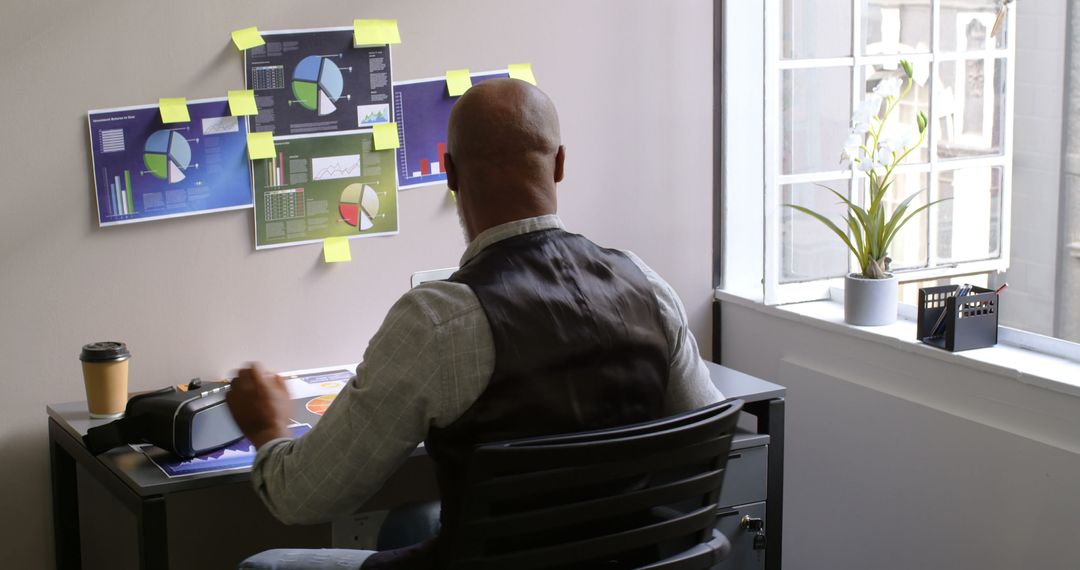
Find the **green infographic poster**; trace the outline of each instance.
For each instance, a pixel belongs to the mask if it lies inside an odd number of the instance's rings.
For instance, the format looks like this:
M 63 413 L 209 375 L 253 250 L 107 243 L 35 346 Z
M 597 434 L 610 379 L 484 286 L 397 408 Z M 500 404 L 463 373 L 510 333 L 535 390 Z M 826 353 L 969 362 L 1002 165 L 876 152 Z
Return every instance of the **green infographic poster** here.
M 252 173 L 255 201 L 254 209 L 256 248 L 260 249 L 317 242 L 329 237 L 368 237 L 398 233 L 397 176 L 394 150 L 374 151 L 373 135 L 368 131 L 337 135 L 319 134 L 275 138 L 275 154 L 274 158 L 252 161 Z

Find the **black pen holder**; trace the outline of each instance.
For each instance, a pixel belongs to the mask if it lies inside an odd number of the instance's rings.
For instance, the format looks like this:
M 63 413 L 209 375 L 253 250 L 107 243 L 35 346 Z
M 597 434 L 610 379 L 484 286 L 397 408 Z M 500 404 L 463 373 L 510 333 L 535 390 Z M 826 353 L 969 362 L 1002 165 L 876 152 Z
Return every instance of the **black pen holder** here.
M 919 289 L 917 336 L 923 343 L 954 352 L 992 346 L 997 343 L 998 325 L 999 297 L 993 290 L 975 287 L 964 297 L 956 297 L 960 286 L 950 285 Z

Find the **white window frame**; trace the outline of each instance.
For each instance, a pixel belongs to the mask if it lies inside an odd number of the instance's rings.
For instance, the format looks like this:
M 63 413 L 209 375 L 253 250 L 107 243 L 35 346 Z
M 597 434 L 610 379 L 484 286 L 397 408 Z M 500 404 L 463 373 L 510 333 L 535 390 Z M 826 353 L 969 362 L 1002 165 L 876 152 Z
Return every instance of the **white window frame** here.
M 863 175 L 849 170 L 800 174 L 782 174 L 782 140 L 781 105 L 782 72 L 793 69 L 848 68 L 851 74 L 851 100 L 853 109 L 862 95 L 861 73 L 865 65 L 896 62 L 900 58 L 931 63 L 930 117 L 934 117 L 937 85 L 941 63 L 982 58 L 991 65 L 998 59 L 1003 59 L 1005 68 L 1005 82 L 1002 153 L 996 156 L 938 159 L 939 125 L 931 124 L 928 146 L 929 163 L 901 165 L 895 172 L 930 172 L 929 199 L 933 199 L 935 173 L 963 168 L 996 166 L 1002 168 L 1000 225 L 998 258 L 943 264 L 937 259 L 935 243 L 928 247 L 928 267 L 897 272 L 902 283 L 985 272 L 1002 271 L 1008 268 L 1010 252 L 1015 64 L 1015 39 L 1016 3 L 1011 4 L 1005 25 L 1006 47 L 1001 49 L 944 52 L 939 50 L 942 0 L 932 0 L 930 53 L 879 56 L 861 56 L 862 0 L 852 0 L 851 57 L 804 59 L 782 59 L 783 0 L 764 0 L 764 150 L 763 241 L 764 265 L 762 275 L 763 295 L 765 304 L 780 304 L 828 298 L 830 287 L 842 287 L 843 277 L 781 284 L 782 241 L 781 186 L 832 180 L 851 180 L 852 195 L 861 199 L 866 192 L 860 191 Z M 937 226 L 937 208 L 929 208 L 929 229 Z M 849 267 L 853 267 L 854 258 L 850 256 Z

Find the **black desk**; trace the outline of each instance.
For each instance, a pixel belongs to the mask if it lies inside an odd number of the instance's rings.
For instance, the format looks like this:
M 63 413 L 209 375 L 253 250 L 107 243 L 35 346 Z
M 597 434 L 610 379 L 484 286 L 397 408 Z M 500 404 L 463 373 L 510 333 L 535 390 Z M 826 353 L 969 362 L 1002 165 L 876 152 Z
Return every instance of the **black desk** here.
M 76 465 L 80 466 L 106 489 L 109 495 L 133 513 L 137 518 L 139 563 L 142 569 L 168 569 L 169 562 L 166 497 L 172 494 L 248 481 L 251 473 L 245 470 L 169 479 L 141 453 L 123 447 L 95 457 L 87 451 L 81 439 L 88 429 L 109 420 L 90 420 L 85 402 L 69 402 L 47 406 L 52 479 L 54 536 L 57 568 L 76 569 L 81 567 L 81 543 L 79 521 L 79 503 Z M 768 538 L 765 561 L 767 570 L 780 569 L 782 510 L 784 397 L 785 388 L 718 365 L 709 363 L 714 384 L 729 398 L 740 398 L 746 401 L 745 412 L 756 418 L 756 432 L 768 435 L 767 504 Z M 374 509 L 412 500 L 433 499 L 393 487 L 395 477 L 364 507 Z M 401 470 L 429 470 L 429 461 L 419 448 Z

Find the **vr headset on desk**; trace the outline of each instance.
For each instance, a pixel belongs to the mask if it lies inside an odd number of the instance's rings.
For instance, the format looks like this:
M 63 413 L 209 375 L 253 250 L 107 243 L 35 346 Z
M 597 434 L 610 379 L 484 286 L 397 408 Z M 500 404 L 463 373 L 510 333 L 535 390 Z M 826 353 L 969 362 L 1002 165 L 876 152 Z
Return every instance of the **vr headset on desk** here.
M 187 459 L 231 444 L 244 437 L 233 420 L 224 397 L 231 386 L 225 382 L 202 382 L 198 378 L 187 385 L 186 391 L 174 385 L 157 391 L 134 396 L 128 401 L 123 418 L 104 425 L 89 429 L 83 440 L 90 452 L 96 455 L 122 445 L 146 441 L 171 452 L 182 459 Z

